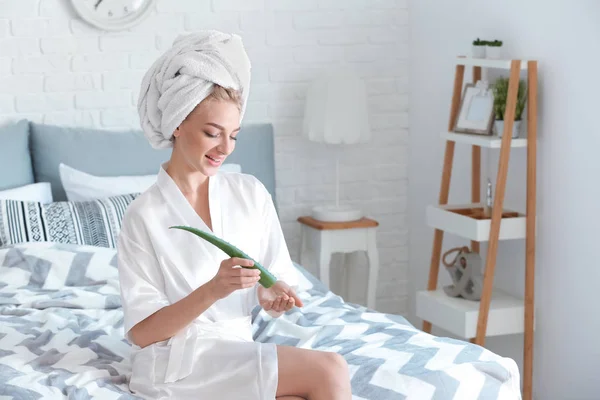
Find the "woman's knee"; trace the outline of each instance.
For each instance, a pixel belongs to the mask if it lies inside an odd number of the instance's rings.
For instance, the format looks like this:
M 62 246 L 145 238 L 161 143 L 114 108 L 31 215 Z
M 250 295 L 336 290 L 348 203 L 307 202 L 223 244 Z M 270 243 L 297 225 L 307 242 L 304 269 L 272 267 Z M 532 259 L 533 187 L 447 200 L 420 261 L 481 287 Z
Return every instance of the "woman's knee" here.
M 337 353 L 329 352 L 324 353 L 325 361 L 323 366 L 325 374 L 332 382 L 338 383 L 346 383 L 349 379 L 349 372 L 348 365 L 344 357 Z

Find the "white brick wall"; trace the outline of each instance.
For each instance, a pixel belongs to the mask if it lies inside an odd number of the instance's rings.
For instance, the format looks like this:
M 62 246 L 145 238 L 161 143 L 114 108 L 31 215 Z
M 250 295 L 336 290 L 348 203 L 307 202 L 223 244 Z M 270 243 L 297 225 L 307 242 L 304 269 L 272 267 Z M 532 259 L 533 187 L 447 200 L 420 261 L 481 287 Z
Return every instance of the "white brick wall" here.
M 139 127 L 136 105 L 139 83 L 144 72 L 178 34 L 201 29 L 218 29 L 241 34 L 253 65 L 252 89 L 245 121 L 272 122 L 276 133 L 277 192 L 283 228 L 293 257 L 297 257 L 299 228 L 295 218 L 308 212 L 312 205 L 335 200 L 335 157 L 327 147 L 308 143 L 300 136 L 305 92 L 308 83 L 323 67 L 337 63 L 351 63 L 367 81 L 373 139 L 368 145 L 341 149 L 340 195 L 343 200 L 360 207 L 380 222 L 378 241 L 381 263 L 378 296 L 378 310 L 406 313 L 408 243 L 407 221 L 408 67 L 407 0 L 159 0 L 153 14 L 140 25 L 123 32 L 102 32 L 79 20 L 67 0 L 0 0 L 0 122 L 22 118 L 53 124 L 119 129 Z M 346 286 L 335 277 L 351 276 L 350 293 L 341 292 L 351 301 L 364 302 L 364 270 L 361 264 L 350 265 L 345 275 L 340 265 L 334 265 L 333 289 L 342 291 Z M 367 260 L 363 257 L 355 257 L 361 263 Z

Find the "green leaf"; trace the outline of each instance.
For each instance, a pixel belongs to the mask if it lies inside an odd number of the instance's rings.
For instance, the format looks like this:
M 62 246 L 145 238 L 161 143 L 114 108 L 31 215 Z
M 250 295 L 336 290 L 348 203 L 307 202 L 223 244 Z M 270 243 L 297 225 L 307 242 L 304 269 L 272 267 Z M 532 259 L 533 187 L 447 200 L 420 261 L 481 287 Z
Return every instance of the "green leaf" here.
M 502 77 L 497 79 L 492 87 L 494 98 L 494 111 L 496 120 L 504 120 L 509 84 L 509 78 Z M 525 81 L 521 79 L 519 82 L 517 97 L 517 102 L 515 112 L 515 120 L 521 120 L 523 111 L 524 111 L 527 98 L 527 89 Z
M 170 229 L 179 229 L 187 231 L 207 241 L 220 249 L 230 257 L 234 257 L 252 260 L 254 264 L 252 267 L 243 267 L 246 268 L 253 268 L 261 271 L 259 283 L 266 288 L 270 287 L 278 280 L 271 273 L 258 262 L 239 249 L 235 246 L 212 234 L 189 226 L 171 226 Z

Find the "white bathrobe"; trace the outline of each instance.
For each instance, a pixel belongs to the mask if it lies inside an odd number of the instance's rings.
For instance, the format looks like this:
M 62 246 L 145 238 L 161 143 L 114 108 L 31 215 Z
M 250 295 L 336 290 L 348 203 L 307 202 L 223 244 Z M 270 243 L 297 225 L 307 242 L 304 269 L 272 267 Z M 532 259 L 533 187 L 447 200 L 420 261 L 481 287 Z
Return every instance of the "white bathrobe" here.
M 130 389 L 138 396 L 156 399 L 274 399 L 278 381 L 276 348 L 274 344 L 257 343 L 252 340 L 251 311 L 258 304 L 257 285 L 253 288 L 235 291 L 229 296 L 216 302 L 200 316 L 172 338 L 143 348 L 133 345 Z M 211 232 L 164 169 L 164 164 L 159 171 L 157 183 L 135 200 L 128 208 L 124 218 L 118 246 L 118 261 L 124 316 L 124 328 L 127 336 L 132 327 L 161 308 L 178 301 L 215 276 L 221 261 L 229 257 L 216 247 L 188 232 L 169 228 L 174 225 L 188 225 Z M 279 279 L 294 287 L 298 283 L 297 271 L 293 266 L 269 192 L 254 176 L 240 173 L 219 173 L 209 178 L 209 205 L 214 234 L 235 245 L 259 262 Z

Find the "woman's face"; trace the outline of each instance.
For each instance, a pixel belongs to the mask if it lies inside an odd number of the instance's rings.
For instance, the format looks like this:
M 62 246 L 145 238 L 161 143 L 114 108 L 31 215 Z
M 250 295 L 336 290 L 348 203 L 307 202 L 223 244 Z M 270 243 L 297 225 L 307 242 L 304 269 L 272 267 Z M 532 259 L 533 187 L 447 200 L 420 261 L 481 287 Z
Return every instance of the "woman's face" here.
M 228 156 L 234 150 L 236 137 L 240 129 L 239 123 L 240 117 L 240 112 L 236 104 L 232 102 L 210 99 L 199 104 L 188 116 L 174 133 L 175 139 L 174 148 L 192 171 L 197 171 L 207 176 L 211 176 L 215 174 Z

